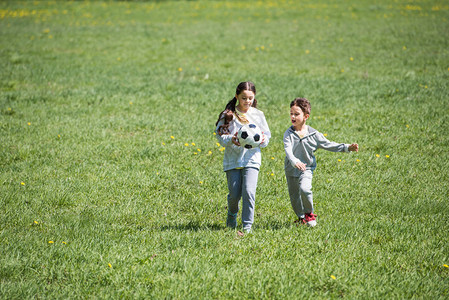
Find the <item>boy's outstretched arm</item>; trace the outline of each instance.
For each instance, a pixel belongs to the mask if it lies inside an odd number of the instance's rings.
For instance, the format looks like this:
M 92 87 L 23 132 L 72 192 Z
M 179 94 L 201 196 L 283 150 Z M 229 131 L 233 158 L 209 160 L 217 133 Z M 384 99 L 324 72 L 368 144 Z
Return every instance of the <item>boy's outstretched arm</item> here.
M 358 152 L 359 148 L 359 145 L 356 143 L 354 143 L 350 145 L 349 144 L 348 151 L 357 152 Z

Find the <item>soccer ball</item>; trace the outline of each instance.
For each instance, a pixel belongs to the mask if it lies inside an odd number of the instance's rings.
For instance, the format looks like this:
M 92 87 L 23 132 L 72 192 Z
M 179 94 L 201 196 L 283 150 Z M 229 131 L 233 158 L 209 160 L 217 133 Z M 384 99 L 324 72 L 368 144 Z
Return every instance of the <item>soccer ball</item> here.
M 248 125 L 243 125 L 240 129 L 237 135 L 240 145 L 248 149 L 254 148 L 259 146 L 261 144 L 262 140 L 262 133 L 259 127 L 254 124 L 246 124 Z

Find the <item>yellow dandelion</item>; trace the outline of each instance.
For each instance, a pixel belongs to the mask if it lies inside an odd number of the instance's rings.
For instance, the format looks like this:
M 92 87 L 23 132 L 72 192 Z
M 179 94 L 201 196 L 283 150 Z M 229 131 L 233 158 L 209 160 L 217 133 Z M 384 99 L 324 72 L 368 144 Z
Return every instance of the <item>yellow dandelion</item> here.
M 338 158 L 338 162 L 341 162 L 343 160 L 339 159 Z
M 166 145 L 163 141 L 162 144 L 164 147 Z
M 405 46 L 404 45 L 402 49 L 405 50 L 408 48 Z
M 34 221 L 34 224 L 38 225 L 40 223 L 38 221 Z
M 27 125 L 30 126 L 31 124 L 31 122 L 28 122 Z
M 189 146 L 189 144 L 187 143 L 183 144 L 186 146 Z
M 322 134 L 326 137 L 329 135 L 326 133 Z
M 117 57 L 117 61 L 121 61 L 121 57 Z
M 409 128 L 410 127 L 407 123 L 406 126 L 406 128 Z
M 178 69 L 179 72 L 182 72 L 183 70 L 180 66 Z
M 220 147 L 220 145 L 217 141 L 216 143 L 217 147 Z
M 199 181 L 200 184 L 203 184 L 203 181 Z
M 195 152 L 194 151 L 194 155 L 197 155 L 199 153 Z
M 175 139 L 175 137 L 174 136 L 170 136 L 171 139 Z
M 265 48 L 265 46 L 261 46 L 261 50 L 264 50 Z
M 207 155 L 211 155 L 212 153 L 213 152 L 209 150 Z
M 341 69 L 341 73 L 345 72 L 345 70 L 343 69 Z
M 61 135 L 59 134 L 56 136 L 59 138 L 61 138 Z
M 387 158 L 391 157 L 389 155 L 385 155 L 386 159 Z
M 48 38 L 51 39 L 54 37 L 51 35 L 49 35 Z
M 200 152 L 201 152 L 201 149 L 198 148 L 197 151 Z
M 356 159 L 356 162 L 360 162 L 360 159 Z
M 242 45 L 241 48 L 243 50 L 247 49 L 246 48 L 246 46 Z
M 376 157 L 380 157 L 380 155 L 378 154 L 376 154 Z
M 196 146 L 196 144 L 195 143 L 191 143 L 192 146 Z
M 276 158 L 272 157 L 270 158 L 273 160 Z
M 336 277 L 333 275 L 329 276 L 334 280 L 336 280 Z
M 49 33 L 50 31 L 51 30 L 47 28 L 43 30 L 43 33 Z
M 66 245 L 67 243 L 65 241 L 61 241 L 63 242 L 61 243 Z
M 306 50 L 305 53 L 306 54 L 310 54 L 310 50 Z
M 444 264 L 443 267 L 448 268 L 449 268 L 449 266 L 446 264 Z
M 274 176 L 274 173 L 269 174 L 272 176 Z
M 49 244 L 53 244 L 55 242 L 53 241 L 48 241 Z
M 350 57 L 350 61 L 354 61 L 354 58 L 352 57 Z
M 216 136 L 216 134 L 217 133 L 213 132 L 213 135 Z
M 221 150 L 221 152 L 225 150 L 225 147 L 221 147 L 219 150 L 220 152 Z
M 24 186 L 25 186 L 25 184 L 22 180 L 21 185 Z
M 112 266 L 109 262 L 108 264 L 109 268 L 112 268 Z
M 129 105 L 133 105 L 133 102 L 131 101 L 130 100 Z

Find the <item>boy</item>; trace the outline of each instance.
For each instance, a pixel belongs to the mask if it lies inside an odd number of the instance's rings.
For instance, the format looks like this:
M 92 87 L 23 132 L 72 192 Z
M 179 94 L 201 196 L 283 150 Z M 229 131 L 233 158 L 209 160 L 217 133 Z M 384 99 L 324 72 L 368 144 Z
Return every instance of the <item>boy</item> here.
M 285 132 L 283 140 L 286 156 L 284 165 L 287 182 L 292 208 L 299 219 L 298 221 L 311 227 L 316 226 L 316 216 L 313 212 L 313 205 L 312 182 L 313 172 L 316 167 L 316 161 L 314 153 L 319 148 L 334 152 L 346 152 L 353 151 L 357 152 L 359 148 L 358 144 L 340 144 L 328 141 L 323 134 L 305 124 L 310 115 L 311 107 L 309 100 L 302 98 L 297 98 L 290 103 L 290 115 L 292 126 Z

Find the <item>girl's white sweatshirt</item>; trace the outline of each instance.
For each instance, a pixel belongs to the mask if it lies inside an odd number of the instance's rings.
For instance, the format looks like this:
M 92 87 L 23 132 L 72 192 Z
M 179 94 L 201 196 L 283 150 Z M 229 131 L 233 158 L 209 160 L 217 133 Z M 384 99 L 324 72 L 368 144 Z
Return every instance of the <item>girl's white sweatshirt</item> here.
M 261 164 L 261 152 L 260 148 L 264 148 L 268 145 L 271 134 L 263 112 L 251 106 L 245 115 L 249 122 L 257 125 L 265 135 L 265 140 L 259 147 L 248 149 L 234 145 L 232 142 L 232 138 L 237 131 L 244 125 L 234 116 L 233 120 L 229 122 L 229 134 L 224 134 L 220 136 L 218 133 L 218 128 L 224 124 L 224 115 L 222 115 L 215 130 L 216 136 L 218 141 L 221 146 L 225 147 L 225 150 L 223 162 L 223 168 L 225 172 L 232 169 L 248 167 L 253 167 L 259 169 Z

